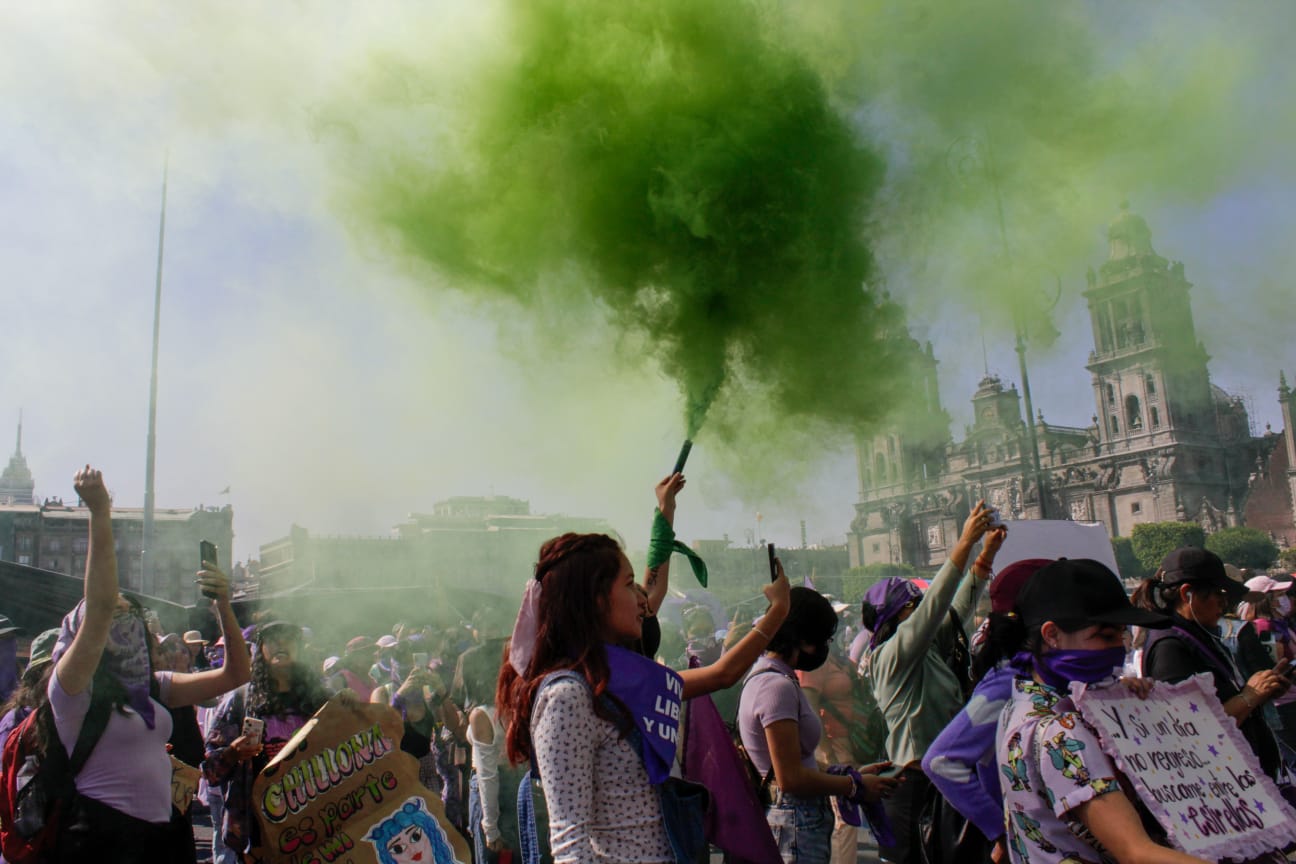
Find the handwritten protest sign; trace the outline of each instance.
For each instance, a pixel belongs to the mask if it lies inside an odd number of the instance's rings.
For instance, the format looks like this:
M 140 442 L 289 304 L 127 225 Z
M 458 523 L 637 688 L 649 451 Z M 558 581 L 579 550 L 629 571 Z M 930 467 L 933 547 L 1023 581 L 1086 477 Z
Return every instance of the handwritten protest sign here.
M 191 766 L 172 755 L 171 759 L 172 769 L 172 798 L 173 804 L 181 814 L 186 812 L 197 793 L 201 776 L 201 772 L 198 768 Z
M 1157 683 L 1150 698 L 1142 700 L 1122 686 L 1088 689 L 1074 685 L 1077 707 L 1098 733 L 1103 748 L 1132 782 L 1139 796 L 1179 849 L 1210 860 L 1251 858 L 1296 842 L 1296 818 L 1274 783 L 1262 772 L 1254 753 L 1218 700 L 1210 674 L 1202 674 L 1176 684 Z
M 417 861 L 421 864 L 467 864 L 472 858 L 461 835 L 447 824 L 441 800 L 418 782 L 418 761 L 398 748 L 404 729 L 400 715 L 388 706 L 376 704 L 343 704 L 335 698 L 324 705 L 293 737 L 257 777 L 253 789 L 253 802 L 261 832 L 261 845 L 252 851 L 251 861 L 266 864 L 398 864 Z

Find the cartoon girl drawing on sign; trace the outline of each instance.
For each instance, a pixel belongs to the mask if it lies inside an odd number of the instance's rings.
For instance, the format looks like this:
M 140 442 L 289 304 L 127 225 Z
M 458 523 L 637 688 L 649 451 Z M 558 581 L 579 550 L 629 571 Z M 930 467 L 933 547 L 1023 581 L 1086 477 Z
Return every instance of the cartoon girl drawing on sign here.
M 397 811 L 371 829 L 363 839 L 374 845 L 381 864 L 464 864 L 457 860 L 444 830 L 428 810 L 422 797 L 411 797 L 405 801 Z

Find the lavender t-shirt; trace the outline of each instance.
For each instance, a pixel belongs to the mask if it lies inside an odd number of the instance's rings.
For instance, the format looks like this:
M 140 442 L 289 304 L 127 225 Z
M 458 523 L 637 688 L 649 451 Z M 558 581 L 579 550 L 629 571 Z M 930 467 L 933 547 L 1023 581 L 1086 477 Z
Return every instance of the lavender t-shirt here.
M 172 720 L 166 707 L 154 700 L 155 727 L 150 730 L 141 716 L 128 707 L 111 711 L 105 730 L 76 778 L 76 788 L 81 794 L 136 818 L 155 823 L 169 823 L 171 816 L 171 784 L 172 768 L 166 745 L 172 731 Z M 90 687 L 76 695 L 68 694 L 61 685 L 56 670 L 49 682 L 48 693 L 60 739 L 70 753 L 74 747 L 91 701 Z M 171 684 L 171 672 L 157 672 L 159 695 L 165 701 Z
M 815 752 L 822 734 L 821 721 L 810 705 L 796 679 L 793 670 L 785 662 L 766 656 L 755 663 L 741 693 L 738 714 L 739 729 L 745 749 L 762 778 L 769 772 L 772 765 L 764 729 L 776 721 L 797 720 L 801 761 L 806 768 L 816 769 Z

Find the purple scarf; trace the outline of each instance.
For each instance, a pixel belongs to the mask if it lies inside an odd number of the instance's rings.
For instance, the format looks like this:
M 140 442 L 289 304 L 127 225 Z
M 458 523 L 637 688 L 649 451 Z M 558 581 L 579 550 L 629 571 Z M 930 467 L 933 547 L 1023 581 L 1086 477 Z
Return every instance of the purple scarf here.
M 764 811 L 748 778 L 747 772 L 723 719 L 710 697 L 705 695 L 688 700 L 682 772 L 685 779 L 702 784 L 711 792 L 711 805 L 706 816 L 706 838 L 726 853 L 726 860 L 738 864 L 781 864 L 782 860 L 765 818 Z
M 155 728 L 154 706 L 150 696 L 151 670 L 147 629 L 139 617 L 129 614 L 116 614 L 113 620 L 100 662 L 100 668 L 104 668 L 120 683 L 127 693 L 127 705 L 142 717 L 149 729 Z M 73 610 L 64 617 L 53 653 L 53 659 L 56 663 L 68 650 L 85 617 L 85 601 L 81 600 Z
M 897 615 L 910 602 L 919 601 L 922 595 L 920 589 L 909 580 L 898 577 L 889 577 L 874 584 L 867 591 L 864 597 L 864 602 L 873 607 L 877 613 L 869 640 L 869 649 L 877 647 L 880 633 L 884 630 L 885 624 Z
M 682 679 L 672 670 L 632 651 L 610 644 L 605 646 L 609 670 L 608 690 L 624 704 L 629 711 L 643 743 L 642 757 L 650 782 L 655 785 L 663 782 L 669 777 L 677 746 L 682 698 Z

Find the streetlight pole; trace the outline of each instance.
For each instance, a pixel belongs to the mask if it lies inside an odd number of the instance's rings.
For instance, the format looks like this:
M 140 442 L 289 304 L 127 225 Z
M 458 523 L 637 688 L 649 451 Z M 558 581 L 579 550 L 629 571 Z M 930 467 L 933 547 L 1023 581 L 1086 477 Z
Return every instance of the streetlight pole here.
M 1026 355 L 1026 324 L 1019 304 L 1015 304 L 1013 315 L 1016 354 L 1018 359 L 1025 413 L 1026 444 L 1029 450 L 1029 462 L 1023 458 L 1022 469 L 1023 481 L 1026 486 L 1035 485 L 1041 519 L 1049 518 L 1046 490 L 1039 450 Z M 1009 244 L 1001 192 L 989 136 L 986 132 L 985 141 L 986 156 L 984 169 L 993 191 L 1002 250 L 1006 267 L 1011 271 L 1014 261 Z
M 162 292 L 163 262 L 168 171 L 169 159 L 164 163 L 155 290 L 150 388 L 146 453 L 146 468 L 143 531 L 141 557 L 141 592 L 147 595 L 153 595 L 156 589 L 153 557 L 155 540 L 155 480 L 156 424 L 160 332 L 160 311 Z

